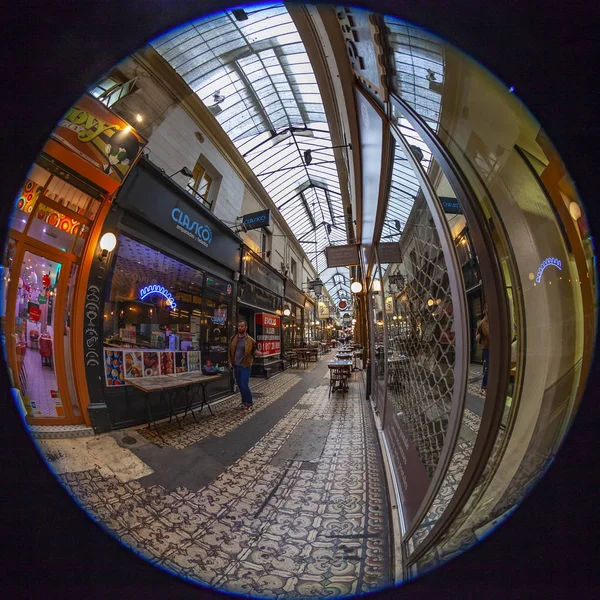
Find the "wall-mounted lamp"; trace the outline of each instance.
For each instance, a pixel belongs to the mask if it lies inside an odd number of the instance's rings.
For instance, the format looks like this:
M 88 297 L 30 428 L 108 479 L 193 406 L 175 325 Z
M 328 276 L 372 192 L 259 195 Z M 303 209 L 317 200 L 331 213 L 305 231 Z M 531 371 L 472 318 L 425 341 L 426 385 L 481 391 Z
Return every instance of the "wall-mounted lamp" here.
M 188 168 L 184 166 L 182 168 L 171 175 L 168 177 L 171 178 L 180 173 L 181 173 L 187 177 L 193 177 L 193 172 Z
M 381 291 L 381 284 L 380 280 L 376 279 L 373 282 L 373 291 L 376 293 Z
M 111 232 L 106 232 L 108 233 L 103 234 L 100 240 L 99 245 L 102 252 L 99 258 L 101 262 L 105 260 L 108 253 L 113 251 L 116 246 L 117 240 L 115 235 Z
M 355 294 L 358 294 L 362 292 L 362 283 L 359 281 L 354 281 L 351 285 L 351 292 Z
M 289 316 L 291 313 L 290 307 L 287 305 L 285 305 L 283 311 L 284 316 Z

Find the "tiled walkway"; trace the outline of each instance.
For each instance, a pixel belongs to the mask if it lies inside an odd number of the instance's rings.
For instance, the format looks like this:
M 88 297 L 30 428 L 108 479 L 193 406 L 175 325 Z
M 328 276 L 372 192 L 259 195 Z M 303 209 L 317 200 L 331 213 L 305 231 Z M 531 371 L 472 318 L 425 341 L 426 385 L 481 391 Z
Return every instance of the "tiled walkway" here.
M 361 396 L 356 374 L 348 394 L 328 394 L 328 377 L 322 361 L 311 369 L 312 386 L 264 436 L 206 486 L 196 489 L 143 484 L 145 478 L 127 481 L 97 469 L 63 473 L 60 478 L 82 505 L 126 544 L 151 561 L 186 578 L 232 592 L 255 596 L 285 598 L 344 596 L 376 590 L 391 584 L 391 564 L 387 496 L 374 423 L 368 405 Z M 223 403 L 212 423 L 237 433 L 247 427 L 246 419 L 260 419 L 291 394 L 288 390 L 298 382 L 300 374 L 288 372 L 272 379 L 262 387 L 261 412 L 238 413 Z M 193 451 L 176 431 L 168 435 L 170 452 L 181 453 Z M 188 419 L 184 427 L 200 435 L 200 427 Z

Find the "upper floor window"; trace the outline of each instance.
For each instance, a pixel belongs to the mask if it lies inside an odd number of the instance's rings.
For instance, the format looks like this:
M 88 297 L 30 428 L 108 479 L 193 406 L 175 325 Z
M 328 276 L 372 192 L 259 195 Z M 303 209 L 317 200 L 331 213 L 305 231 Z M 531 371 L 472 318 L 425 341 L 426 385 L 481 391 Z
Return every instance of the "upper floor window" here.
M 210 194 L 213 182 L 213 178 L 207 173 L 205 167 L 198 162 L 195 167 L 193 173 L 193 178 L 189 185 L 192 188 L 196 195 L 209 210 L 212 210 L 212 202 Z
M 118 81 L 116 77 L 112 76 L 101 80 L 90 90 L 90 94 L 108 107 L 112 107 L 115 103 L 127 95 L 134 91 L 135 87 L 136 77 L 127 81 Z
M 297 282 L 297 265 L 296 261 L 292 258 L 291 257 L 290 270 L 291 274 L 291 278 L 295 285 Z

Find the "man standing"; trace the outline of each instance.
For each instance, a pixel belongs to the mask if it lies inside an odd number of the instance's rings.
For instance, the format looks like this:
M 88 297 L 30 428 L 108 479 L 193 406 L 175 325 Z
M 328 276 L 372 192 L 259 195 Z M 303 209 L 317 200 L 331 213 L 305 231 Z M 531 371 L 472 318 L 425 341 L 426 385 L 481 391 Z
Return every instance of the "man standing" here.
M 489 362 L 489 330 L 488 311 L 487 302 L 484 306 L 484 316 L 477 326 L 476 337 L 476 341 L 482 345 L 483 368 L 482 387 L 482 392 L 485 396 L 487 385 Z
M 239 409 L 244 410 L 253 410 L 253 401 L 249 383 L 251 368 L 253 363 L 256 350 L 256 341 L 247 334 L 247 323 L 244 321 L 240 321 L 237 326 L 238 333 L 232 337 L 229 344 L 228 357 L 229 369 L 233 368 L 234 376 L 242 397 L 242 402 Z

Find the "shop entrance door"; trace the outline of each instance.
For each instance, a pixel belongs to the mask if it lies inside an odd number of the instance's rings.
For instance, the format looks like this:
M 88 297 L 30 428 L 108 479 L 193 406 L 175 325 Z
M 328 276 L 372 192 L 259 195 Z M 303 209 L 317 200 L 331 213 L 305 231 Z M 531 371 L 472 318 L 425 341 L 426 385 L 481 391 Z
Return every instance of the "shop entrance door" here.
M 71 365 L 70 343 L 71 307 L 74 283 L 78 266 L 68 254 L 40 248 L 25 243 L 15 257 L 7 292 L 6 323 L 6 343 L 14 385 L 19 388 L 27 414 L 26 421 L 32 425 L 58 425 L 81 424 L 85 421 L 75 395 Z

